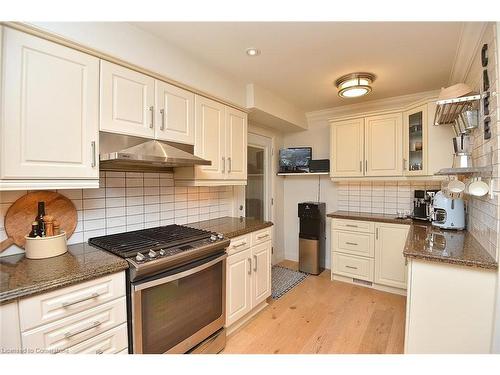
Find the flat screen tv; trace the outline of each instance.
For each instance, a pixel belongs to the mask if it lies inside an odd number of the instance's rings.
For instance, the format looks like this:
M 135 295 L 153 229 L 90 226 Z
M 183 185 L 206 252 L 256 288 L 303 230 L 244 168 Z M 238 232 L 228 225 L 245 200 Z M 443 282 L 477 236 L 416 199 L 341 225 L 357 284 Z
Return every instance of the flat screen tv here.
M 280 149 L 279 156 L 279 171 L 283 173 L 284 172 L 295 172 L 299 173 L 304 172 L 308 172 L 309 168 L 309 163 L 311 159 L 312 155 L 312 147 L 297 147 L 295 148 L 286 148 Z

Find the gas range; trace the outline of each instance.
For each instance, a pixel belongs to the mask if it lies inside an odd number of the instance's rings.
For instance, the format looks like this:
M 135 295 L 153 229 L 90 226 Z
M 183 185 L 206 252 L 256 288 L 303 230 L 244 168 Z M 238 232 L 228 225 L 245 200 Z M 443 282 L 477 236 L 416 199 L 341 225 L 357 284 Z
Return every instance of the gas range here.
M 221 234 L 176 224 L 98 237 L 89 239 L 89 244 L 112 253 L 127 260 L 130 265 L 129 271 L 130 281 L 136 281 L 210 256 L 224 251 L 229 245 L 230 241 Z

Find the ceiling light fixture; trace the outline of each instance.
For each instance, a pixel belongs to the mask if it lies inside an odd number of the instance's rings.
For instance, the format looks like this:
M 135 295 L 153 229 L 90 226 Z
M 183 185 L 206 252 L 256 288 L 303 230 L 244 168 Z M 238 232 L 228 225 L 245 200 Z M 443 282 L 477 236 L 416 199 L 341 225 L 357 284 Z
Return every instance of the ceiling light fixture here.
M 372 90 L 370 84 L 375 80 L 376 76 L 370 73 L 359 72 L 345 75 L 339 78 L 334 82 L 339 91 L 338 95 L 343 98 L 348 98 L 359 97 L 370 93 Z
M 255 56 L 260 55 L 260 50 L 256 48 L 249 48 L 246 50 L 246 54 L 249 56 L 253 56 L 251 57 Z

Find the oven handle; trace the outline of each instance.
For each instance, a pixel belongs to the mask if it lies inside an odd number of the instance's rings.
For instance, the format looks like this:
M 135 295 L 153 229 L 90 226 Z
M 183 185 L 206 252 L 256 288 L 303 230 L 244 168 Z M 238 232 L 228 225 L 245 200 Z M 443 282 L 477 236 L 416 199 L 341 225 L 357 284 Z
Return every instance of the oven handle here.
M 136 292 L 153 287 L 159 285 L 174 281 L 188 276 L 201 271 L 227 258 L 227 253 L 224 254 L 206 263 L 200 265 L 196 267 L 173 275 L 166 276 L 166 277 L 150 281 L 142 284 L 134 285 L 134 291 Z

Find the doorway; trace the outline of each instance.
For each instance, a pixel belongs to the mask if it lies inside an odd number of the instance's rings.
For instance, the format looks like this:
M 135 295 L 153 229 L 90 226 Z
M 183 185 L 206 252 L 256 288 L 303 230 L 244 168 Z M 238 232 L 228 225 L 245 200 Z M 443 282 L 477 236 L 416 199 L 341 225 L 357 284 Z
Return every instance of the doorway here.
M 263 220 L 272 220 L 272 188 L 271 177 L 272 165 L 271 163 L 272 139 L 261 135 L 250 133 L 248 135 L 247 158 L 247 184 L 245 190 L 245 217 Z

